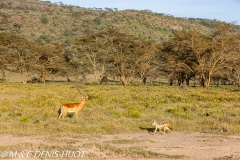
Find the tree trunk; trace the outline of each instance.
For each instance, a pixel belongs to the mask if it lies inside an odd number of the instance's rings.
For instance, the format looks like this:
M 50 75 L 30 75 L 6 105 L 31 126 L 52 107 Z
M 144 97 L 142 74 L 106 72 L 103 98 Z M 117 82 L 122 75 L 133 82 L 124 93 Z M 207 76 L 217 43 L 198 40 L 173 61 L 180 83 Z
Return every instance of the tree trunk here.
M 29 79 L 23 76 L 22 77 L 22 83 L 25 84 L 27 83 L 27 79 Z
M 77 74 L 75 77 L 75 81 L 78 82 L 79 78 Z
M 181 86 L 182 82 L 179 78 L 178 81 L 178 85 Z
M 29 77 L 29 74 L 28 73 L 24 74 L 24 72 L 20 72 L 22 79 L 22 83 L 25 84 L 26 84 Z
M 68 75 L 67 76 L 67 83 L 70 83 L 71 81 Z
M 43 73 L 40 73 L 39 76 L 39 82 L 41 83 L 45 83 L 46 82 L 47 74 Z
M 46 78 L 44 76 L 40 76 L 42 77 L 39 77 L 39 82 L 41 83 L 45 83 L 46 82 Z
M 100 83 L 100 79 L 98 78 L 97 73 L 96 67 L 94 65 L 94 75 L 96 82 L 96 83 Z
M 4 68 L 1 68 L 2 77 L 2 81 L 6 81 L 6 73 Z
M 210 73 L 202 73 L 201 81 L 201 85 L 204 87 L 206 87 L 206 88 L 210 86 L 210 81 L 211 77 Z
M 124 76 L 120 76 L 120 81 L 122 85 L 126 85 L 127 83 L 127 78 Z
M 202 87 L 206 87 L 206 88 L 210 86 L 208 85 L 210 85 L 208 80 L 205 80 L 204 82 L 204 86 Z
M 140 84 L 144 84 L 145 86 L 147 78 L 148 77 L 143 77 L 145 78 L 140 78 Z
M 143 84 L 146 85 L 147 77 L 144 77 L 143 80 Z
M 174 80 L 170 79 L 170 83 L 169 83 L 171 87 L 173 85 L 173 81 Z
M 185 78 L 186 85 L 189 86 L 190 84 L 190 79 L 188 75 L 186 73 L 184 78 Z

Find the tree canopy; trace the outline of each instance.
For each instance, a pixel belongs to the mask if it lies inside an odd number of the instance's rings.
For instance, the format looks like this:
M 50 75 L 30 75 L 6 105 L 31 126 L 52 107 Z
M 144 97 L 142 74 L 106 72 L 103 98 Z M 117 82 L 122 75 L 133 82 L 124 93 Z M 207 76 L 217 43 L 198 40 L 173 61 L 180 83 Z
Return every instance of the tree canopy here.
M 146 40 L 127 34 L 115 29 L 93 33 L 77 38 L 71 40 L 71 45 L 63 44 L 59 42 L 47 43 L 36 42 L 28 40 L 16 34 L 0 32 L 0 60 L 2 76 L 4 80 L 6 70 L 19 73 L 22 77 L 22 82 L 26 83 L 30 76 L 34 74 L 38 75 L 39 82 L 44 83 L 49 76 L 61 75 L 68 78 L 73 75 L 77 81 L 80 74 L 83 77 L 89 74 L 94 74 L 96 82 L 100 82 L 102 78 L 111 77 L 115 77 L 119 78 L 120 83 L 124 85 L 130 83 L 135 79 L 139 79 L 139 83 L 145 83 L 147 77 L 160 76 L 164 76 L 169 79 L 171 85 L 175 79 L 181 84 L 189 85 L 189 80 L 198 81 L 204 87 L 209 87 L 212 80 L 227 80 L 240 85 L 240 72 L 239 68 L 240 60 L 240 41 L 239 39 L 240 35 L 233 24 L 222 24 L 217 26 L 212 33 L 207 35 L 197 31 L 188 31 L 178 32 L 170 39 L 161 43 L 157 43 L 152 40 Z

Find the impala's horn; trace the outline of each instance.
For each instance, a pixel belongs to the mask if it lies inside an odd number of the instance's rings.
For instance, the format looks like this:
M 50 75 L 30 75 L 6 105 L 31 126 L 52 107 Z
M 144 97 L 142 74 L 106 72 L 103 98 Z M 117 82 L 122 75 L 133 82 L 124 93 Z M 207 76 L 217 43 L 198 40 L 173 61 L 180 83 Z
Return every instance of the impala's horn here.
M 89 95 L 87 90 L 84 88 L 84 92 L 87 99 L 88 98 L 88 94 Z

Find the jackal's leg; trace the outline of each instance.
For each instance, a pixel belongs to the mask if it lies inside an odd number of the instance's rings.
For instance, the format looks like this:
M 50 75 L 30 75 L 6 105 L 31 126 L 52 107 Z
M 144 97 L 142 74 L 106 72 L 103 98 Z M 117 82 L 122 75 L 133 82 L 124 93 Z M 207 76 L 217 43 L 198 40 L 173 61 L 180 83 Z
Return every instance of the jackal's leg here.
M 165 126 L 164 128 L 164 132 L 167 133 L 170 132 L 170 128 L 169 130 L 168 126 Z M 167 131 L 168 132 L 166 132 L 166 131 Z
M 157 125 L 154 131 L 154 135 L 156 133 L 158 128 L 157 129 Z
M 163 134 L 162 127 L 162 125 L 159 129 L 160 131 L 161 136 Z M 164 132 L 165 132 L 165 131 L 164 130 Z

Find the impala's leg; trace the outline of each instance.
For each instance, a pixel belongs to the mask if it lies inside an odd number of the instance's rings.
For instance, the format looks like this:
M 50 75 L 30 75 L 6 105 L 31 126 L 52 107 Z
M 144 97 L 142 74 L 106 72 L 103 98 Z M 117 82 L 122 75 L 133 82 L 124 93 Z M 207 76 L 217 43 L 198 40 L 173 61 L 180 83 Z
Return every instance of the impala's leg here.
M 63 111 L 63 107 L 60 108 L 60 113 L 58 118 L 60 119 L 62 117 L 64 109 Z
M 66 115 L 68 111 L 66 108 L 63 112 L 62 118 L 63 120 Z
M 61 111 L 58 118 L 60 119 L 62 115 Z
M 78 116 L 78 111 L 75 111 L 75 117 L 77 120 Z

